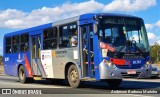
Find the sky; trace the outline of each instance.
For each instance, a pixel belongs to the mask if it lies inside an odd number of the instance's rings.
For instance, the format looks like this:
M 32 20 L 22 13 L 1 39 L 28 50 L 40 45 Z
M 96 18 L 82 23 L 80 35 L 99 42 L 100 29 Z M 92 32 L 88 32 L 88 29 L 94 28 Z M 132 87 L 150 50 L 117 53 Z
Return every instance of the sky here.
M 4 34 L 31 27 L 56 21 L 64 19 L 82 14 L 87 13 L 119 13 L 132 15 L 140 17 L 144 19 L 145 24 L 150 44 L 152 45 L 156 43 L 160 43 L 160 0 L 1 0 L 0 7 L 0 54 L 2 54 L 3 50 L 3 38 Z

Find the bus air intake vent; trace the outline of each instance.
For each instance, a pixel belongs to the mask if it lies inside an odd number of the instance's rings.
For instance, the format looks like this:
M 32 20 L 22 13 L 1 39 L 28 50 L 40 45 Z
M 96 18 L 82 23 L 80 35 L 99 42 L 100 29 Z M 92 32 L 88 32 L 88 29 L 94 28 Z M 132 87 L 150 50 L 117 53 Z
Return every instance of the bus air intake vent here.
M 125 72 L 123 72 L 121 73 L 122 77 L 127 78 L 133 78 L 138 77 L 141 73 L 142 72 L 138 72 L 135 74 L 128 74 Z
M 128 60 L 134 59 L 145 58 L 143 56 L 137 55 L 125 55 L 124 54 L 123 59 Z

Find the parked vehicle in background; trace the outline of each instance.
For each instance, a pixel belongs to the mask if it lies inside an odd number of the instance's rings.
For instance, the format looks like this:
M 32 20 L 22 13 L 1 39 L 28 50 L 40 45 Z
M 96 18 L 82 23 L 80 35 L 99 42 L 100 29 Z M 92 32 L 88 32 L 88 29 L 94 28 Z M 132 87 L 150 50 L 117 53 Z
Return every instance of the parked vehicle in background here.
M 152 66 L 151 78 L 158 78 L 160 75 L 160 69 L 159 71 L 158 67 L 154 66 Z

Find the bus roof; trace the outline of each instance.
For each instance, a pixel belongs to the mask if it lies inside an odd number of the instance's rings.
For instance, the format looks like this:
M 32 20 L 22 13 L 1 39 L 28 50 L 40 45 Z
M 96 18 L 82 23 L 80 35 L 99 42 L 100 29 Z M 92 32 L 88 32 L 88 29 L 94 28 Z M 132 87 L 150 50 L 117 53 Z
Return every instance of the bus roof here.
M 130 15 L 124 14 L 110 13 L 88 13 L 90 14 L 86 14 L 80 15 L 80 20 L 92 18 L 95 16 L 115 16 L 126 17 L 137 18 L 141 18 L 139 17 L 138 17 Z
M 22 30 L 9 33 L 5 34 L 4 38 L 5 37 L 12 36 L 21 34 L 31 32 L 38 30 L 40 30 L 45 29 L 50 27 L 59 25 L 71 22 L 84 20 L 87 19 L 91 19 L 95 16 L 113 16 L 128 17 L 135 18 L 139 18 L 139 17 L 123 14 L 109 13 L 86 13 L 88 14 L 84 14 L 74 17 L 72 17 L 68 19 L 64 19 L 59 21 L 53 22 L 46 24 L 30 28 Z

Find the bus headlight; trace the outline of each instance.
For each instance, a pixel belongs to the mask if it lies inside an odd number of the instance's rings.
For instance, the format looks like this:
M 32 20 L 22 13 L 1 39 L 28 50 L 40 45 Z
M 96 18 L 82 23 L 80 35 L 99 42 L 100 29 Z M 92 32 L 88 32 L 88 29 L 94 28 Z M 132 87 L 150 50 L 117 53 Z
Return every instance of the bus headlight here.
M 115 64 L 111 63 L 109 67 L 113 69 L 117 69 L 116 68 Z
M 103 62 L 112 69 L 116 69 L 115 63 L 114 65 L 111 61 L 108 61 L 104 59 Z

